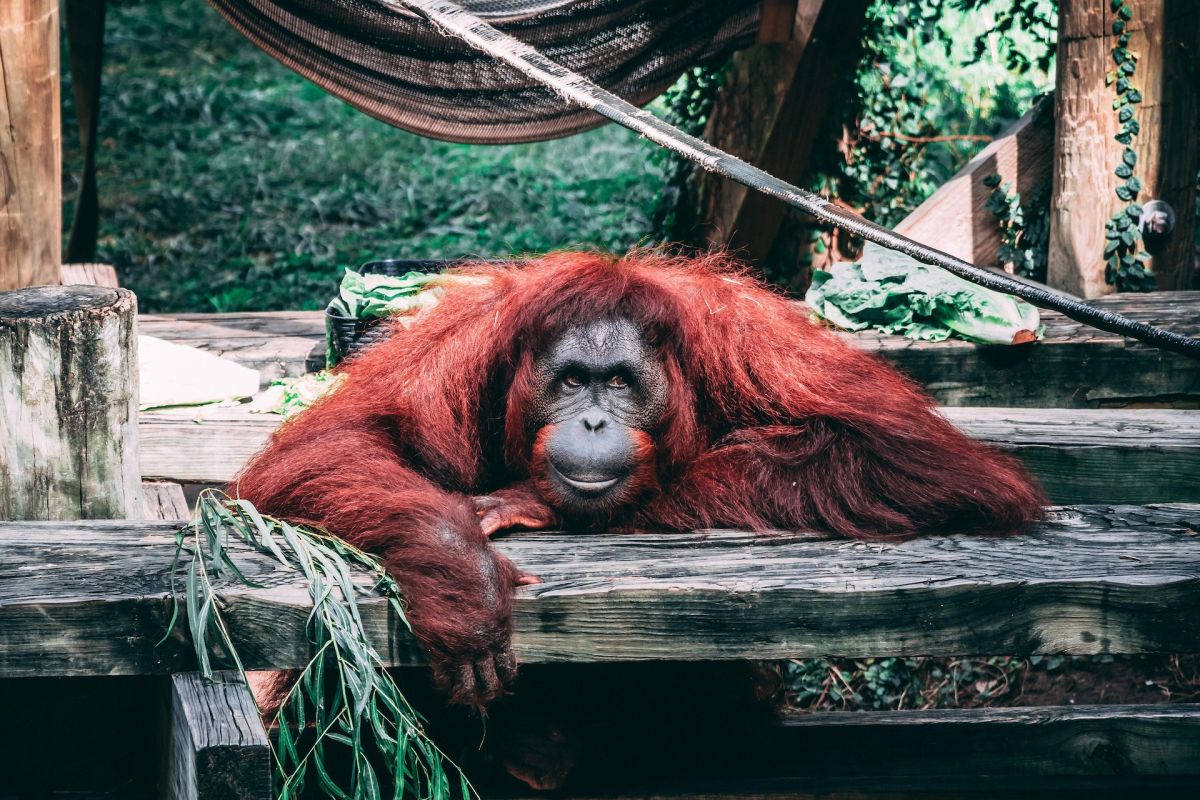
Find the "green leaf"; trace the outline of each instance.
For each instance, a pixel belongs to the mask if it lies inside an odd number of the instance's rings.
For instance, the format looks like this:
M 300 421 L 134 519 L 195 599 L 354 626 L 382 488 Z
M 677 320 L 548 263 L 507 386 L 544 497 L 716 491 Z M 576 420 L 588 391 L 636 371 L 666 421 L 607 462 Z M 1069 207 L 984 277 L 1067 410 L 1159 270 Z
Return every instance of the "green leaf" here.
M 1126 179 L 1132 176 L 1132 171 L 1129 166 L 1122 164 L 1117 167 L 1114 171 L 1114 174 L 1118 177 Z
M 1134 88 L 1129 90 L 1126 94 L 1129 103 L 1134 104 L 1141 103 L 1143 99 L 1142 95 L 1139 90 Z

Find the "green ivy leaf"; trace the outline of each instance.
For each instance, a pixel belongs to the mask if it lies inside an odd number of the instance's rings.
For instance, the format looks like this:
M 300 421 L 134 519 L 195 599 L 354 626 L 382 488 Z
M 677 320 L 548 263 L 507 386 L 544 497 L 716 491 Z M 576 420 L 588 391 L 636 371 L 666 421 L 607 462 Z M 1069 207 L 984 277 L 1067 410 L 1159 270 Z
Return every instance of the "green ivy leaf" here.
M 1123 152 L 1122 157 L 1122 161 L 1127 165 L 1131 167 L 1136 166 L 1137 160 L 1137 155 L 1135 151 L 1130 148 L 1126 148 Z
M 1119 19 L 1113 22 L 1112 28 L 1112 32 L 1116 35 L 1121 34 L 1124 30 L 1126 26 L 1125 21 Z
M 1129 190 L 1128 186 L 1125 183 L 1116 187 L 1115 192 L 1119 199 L 1125 201 L 1129 201 L 1133 199 L 1133 192 Z
M 1127 5 L 1123 5 L 1117 12 L 1121 18 L 1127 21 L 1132 18 L 1132 8 Z
M 1115 175 L 1120 178 L 1125 179 L 1132 177 L 1132 170 L 1127 164 L 1121 164 L 1115 170 Z
M 1122 132 L 1113 137 L 1118 142 L 1127 145 L 1131 144 L 1132 140 L 1132 134 L 1126 131 Z
M 1142 187 L 1142 182 L 1137 177 L 1133 177 L 1126 181 L 1125 185 L 1132 193 L 1136 193 L 1140 191 Z
M 1132 118 L 1133 114 L 1133 110 L 1128 107 L 1124 107 L 1119 111 L 1118 116 L 1118 120 L 1123 123 L 1128 121 Z
M 1125 95 L 1130 103 L 1134 104 L 1142 102 L 1142 95 L 1138 89 L 1132 89 Z

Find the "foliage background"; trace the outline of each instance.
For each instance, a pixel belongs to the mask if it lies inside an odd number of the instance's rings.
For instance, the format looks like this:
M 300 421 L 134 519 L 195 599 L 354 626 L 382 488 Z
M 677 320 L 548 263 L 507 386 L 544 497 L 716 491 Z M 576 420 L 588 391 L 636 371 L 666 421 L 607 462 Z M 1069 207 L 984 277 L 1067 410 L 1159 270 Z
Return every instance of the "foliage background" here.
M 659 202 L 676 167 L 657 147 L 613 125 L 554 142 L 513 146 L 469 146 L 430 141 L 391 128 L 349 108 L 256 50 L 200 0 L 110 0 L 98 157 L 102 225 L 97 259 L 115 265 L 146 311 L 219 311 L 320 308 L 333 292 L 342 267 L 381 257 L 496 256 L 574 246 L 622 249 L 670 237 Z M 988 136 L 1018 116 L 1049 79 L 1036 63 L 1046 41 L 1021 23 L 1016 34 L 987 31 L 1029 4 L 1039 14 L 1053 13 L 1051 0 L 906 0 L 874 3 L 862 63 L 841 92 L 844 102 L 830 122 L 810 183 L 888 224 L 897 221 L 984 144 L 973 138 L 921 144 L 880 134 Z M 807 263 L 828 253 L 832 235 L 796 218 L 788 231 L 805 246 L 783 252 L 768 265 L 769 276 L 788 286 L 803 284 Z M 69 213 L 81 163 L 70 91 L 64 86 L 65 194 Z

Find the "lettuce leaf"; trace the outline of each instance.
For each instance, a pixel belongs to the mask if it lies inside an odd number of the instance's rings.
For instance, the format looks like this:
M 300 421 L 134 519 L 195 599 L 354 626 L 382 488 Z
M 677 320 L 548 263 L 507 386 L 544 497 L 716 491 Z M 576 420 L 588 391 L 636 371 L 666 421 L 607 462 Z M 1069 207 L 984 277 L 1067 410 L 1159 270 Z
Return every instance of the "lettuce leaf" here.
M 830 271 L 817 270 L 805 299 L 818 315 L 838 327 L 850 330 L 860 330 L 871 327 L 883 332 L 926 341 L 942 341 L 952 335 L 972 341 L 988 344 L 1020 344 L 1042 337 L 1042 328 L 1037 308 L 1019 299 L 978 286 L 941 269 L 923 264 L 904 254 L 868 242 L 860 262 L 836 264 Z

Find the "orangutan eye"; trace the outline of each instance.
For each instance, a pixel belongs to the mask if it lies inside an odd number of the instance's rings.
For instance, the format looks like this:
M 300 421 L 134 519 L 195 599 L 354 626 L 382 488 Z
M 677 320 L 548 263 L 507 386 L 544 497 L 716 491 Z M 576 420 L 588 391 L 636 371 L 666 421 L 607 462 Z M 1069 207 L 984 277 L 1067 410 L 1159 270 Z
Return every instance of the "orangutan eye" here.
M 619 375 L 614 375 L 609 379 L 607 383 L 610 388 L 620 389 L 628 387 L 628 384 L 625 378 Z
M 582 376 L 577 373 L 572 372 L 565 375 L 562 380 L 563 384 L 568 388 L 575 389 L 582 387 L 585 382 Z

